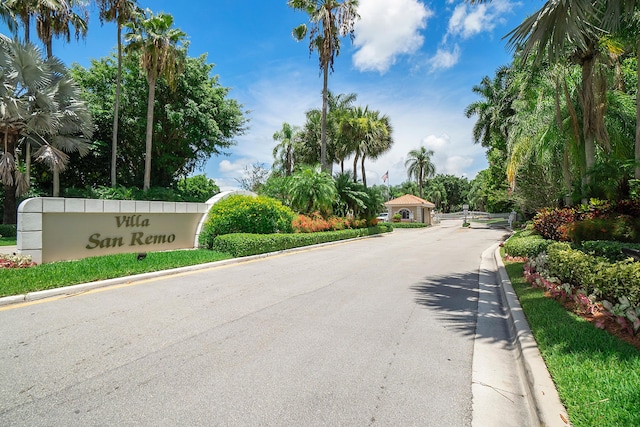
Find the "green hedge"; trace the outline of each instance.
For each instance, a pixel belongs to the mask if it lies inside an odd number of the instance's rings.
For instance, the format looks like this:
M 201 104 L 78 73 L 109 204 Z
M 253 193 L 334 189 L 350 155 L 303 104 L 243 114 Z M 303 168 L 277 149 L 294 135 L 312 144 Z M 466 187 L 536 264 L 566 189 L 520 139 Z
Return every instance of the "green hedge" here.
M 577 289 L 583 289 L 586 295 L 595 294 L 600 299 L 607 300 L 613 303 L 617 303 L 620 297 L 626 297 L 633 306 L 640 305 L 640 263 L 627 260 L 611 263 L 606 258 L 594 256 L 573 248 L 568 243 L 554 243 L 547 248 L 547 265 L 550 275 L 555 277 Z
M 216 237 L 213 242 L 213 249 L 216 251 L 230 254 L 235 257 L 240 257 L 272 252 L 322 243 L 378 234 L 391 231 L 393 228 L 383 224 L 373 227 L 358 229 L 348 229 L 337 231 L 310 233 L 282 234 L 260 234 L 238 233 L 222 235 Z
M 15 224 L 0 224 L 0 236 L 5 237 L 16 237 L 17 235 L 17 229 Z
M 523 257 L 532 258 L 547 250 L 547 248 L 553 241 L 545 239 L 542 236 L 535 234 L 530 230 L 525 230 L 516 233 L 507 240 L 504 244 L 505 253 L 513 257 Z
M 387 223 L 392 225 L 395 228 L 423 228 L 428 227 L 428 225 L 423 223 L 417 223 L 419 222 L 413 223 L 404 222 L 400 222 L 396 223 Z
M 636 243 L 624 243 L 616 241 L 587 241 L 583 242 L 580 248 L 582 251 L 594 256 L 604 257 L 611 262 L 622 261 L 624 260 L 629 257 L 622 252 L 622 248 L 630 248 L 640 250 L 640 244 Z

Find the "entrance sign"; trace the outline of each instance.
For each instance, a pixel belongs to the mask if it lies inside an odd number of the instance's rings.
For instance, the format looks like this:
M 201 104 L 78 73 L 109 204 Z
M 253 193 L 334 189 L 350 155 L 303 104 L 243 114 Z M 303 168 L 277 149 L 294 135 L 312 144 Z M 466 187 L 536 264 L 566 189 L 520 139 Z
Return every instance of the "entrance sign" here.
M 32 260 L 37 263 L 43 263 L 119 253 L 131 253 L 192 248 L 198 248 L 199 234 L 208 212 L 213 204 L 232 194 L 256 195 L 245 191 L 229 191 L 215 196 L 205 203 L 116 200 L 107 200 L 64 198 L 30 198 L 21 203 L 18 209 L 18 225 L 17 248 L 20 254 L 31 256 Z

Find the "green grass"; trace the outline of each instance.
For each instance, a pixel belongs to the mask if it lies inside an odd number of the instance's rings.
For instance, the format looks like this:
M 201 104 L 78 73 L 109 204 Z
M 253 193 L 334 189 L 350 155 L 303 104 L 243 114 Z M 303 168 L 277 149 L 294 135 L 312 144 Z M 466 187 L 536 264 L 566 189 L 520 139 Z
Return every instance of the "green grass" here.
M 602 330 L 596 328 L 590 323 L 568 311 L 558 302 L 545 296 L 542 290 L 530 287 L 523 279 L 523 263 L 505 263 L 506 268 L 547 366 L 569 415 L 572 425 L 576 427 L 607 426 L 640 426 L 640 353 L 637 349 Z
M 131 275 L 211 262 L 231 258 L 230 255 L 208 250 L 186 250 L 163 252 L 150 252 L 145 259 L 138 261 L 135 254 L 121 254 L 89 258 L 75 261 L 58 262 L 39 265 L 34 267 L 15 269 L 0 269 L 0 296 L 17 295 L 29 292 Z
M 16 245 L 16 238 L 14 237 L 0 237 L 0 246 L 9 246 Z M 2 253 L 1 250 L 0 253 Z

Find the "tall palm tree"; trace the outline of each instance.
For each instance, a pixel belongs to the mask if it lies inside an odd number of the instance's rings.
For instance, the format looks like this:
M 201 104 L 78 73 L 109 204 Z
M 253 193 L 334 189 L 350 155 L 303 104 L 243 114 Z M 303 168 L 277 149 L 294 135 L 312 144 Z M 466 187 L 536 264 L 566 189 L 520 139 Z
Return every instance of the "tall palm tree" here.
M 367 157 L 374 159 L 390 149 L 393 142 L 392 133 L 392 129 L 388 115 L 380 116 L 379 111 L 371 110 L 367 107 L 356 107 L 347 112 L 342 123 L 342 130 L 343 136 L 354 155 L 353 174 L 354 183 L 357 179 L 357 174 L 358 162 L 360 162 L 362 181 L 366 188 L 366 173 L 364 163 Z
M 124 37 L 128 44 L 126 49 L 131 52 L 141 52 L 140 66 L 144 70 L 149 87 L 148 100 L 145 151 L 145 162 L 143 191 L 150 189 L 154 107 L 156 83 L 160 77 L 164 77 L 170 85 L 175 84 L 176 78 L 183 70 L 186 53 L 186 34 L 179 29 L 173 28 L 173 19 L 172 15 L 161 13 L 155 16 L 148 8 L 142 17 L 126 25 L 131 31 Z
M 15 35 L 17 34 L 18 26 L 18 21 L 14 12 L 8 5 L 4 0 L 0 4 L 0 18 L 5 24 L 10 32 Z
M 310 43 L 309 45 L 310 53 L 317 49 L 319 57 L 320 69 L 323 73 L 323 95 L 321 130 L 321 167 L 323 171 L 328 171 L 327 156 L 327 121 L 328 99 L 328 75 L 330 70 L 333 71 L 334 58 L 340 54 L 340 38 L 349 35 L 353 39 L 354 26 L 359 17 L 357 12 L 358 0 L 345 0 L 341 2 L 336 0 L 288 0 L 288 5 L 294 9 L 307 12 L 311 26 L 309 30 L 306 24 L 302 24 L 293 29 L 293 35 L 296 40 L 301 41 L 309 34 Z
M 117 156 L 118 134 L 119 108 L 121 93 L 122 67 L 122 29 L 125 24 L 129 22 L 140 13 L 136 0 L 96 0 L 99 7 L 101 21 L 116 22 L 117 34 L 117 68 L 116 91 L 114 102 L 114 111 L 112 141 L 111 166 L 111 186 L 115 188 L 117 184 Z
M 53 56 L 52 45 L 53 36 L 62 37 L 68 42 L 70 42 L 71 36 L 71 26 L 73 26 L 76 39 L 85 38 L 88 30 L 88 20 L 89 16 L 84 4 L 81 0 L 57 0 L 59 3 L 58 7 L 52 8 L 47 5 L 43 5 L 38 8 L 36 12 L 36 28 L 38 36 L 45 46 L 47 57 Z M 77 12 L 73 9 L 76 8 Z
M 273 150 L 274 161 L 275 159 L 274 166 L 279 164 L 282 168 L 285 176 L 289 176 L 292 174 L 294 157 L 294 139 L 299 131 L 298 127 L 290 125 L 291 124 L 285 122 L 282 126 L 281 130 L 274 133 L 273 138 L 276 141 L 280 141 Z
M 432 163 L 431 158 L 434 154 L 433 150 L 427 150 L 423 145 L 420 148 L 409 151 L 405 165 L 407 167 L 408 177 L 413 178 L 418 182 L 419 192 L 420 199 L 423 197 L 423 188 L 424 180 L 436 174 L 435 165 Z
M 66 67 L 56 58 L 43 59 L 40 50 L 31 44 L 22 44 L 15 41 L 3 39 L 0 43 L 0 132 L 3 143 L 3 149 L 0 161 L 0 180 L 4 186 L 4 223 L 15 223 L 16 215 L 16 198 L 27 191 L 29 183 L 20 164 L 17 154 L 21 145 L 38 147 L 34 155 L 38 161 L 45 163 L 55 174 L 64 170 L 69 159 L 67 153 L 76 151 L 83 155 L 88 152 L 88 143 L 92 130 L 91 116 L 88 107 L 80 98 L 80 90 L 67 74 Z M 60 190 L 54 186 L 54 195 Z

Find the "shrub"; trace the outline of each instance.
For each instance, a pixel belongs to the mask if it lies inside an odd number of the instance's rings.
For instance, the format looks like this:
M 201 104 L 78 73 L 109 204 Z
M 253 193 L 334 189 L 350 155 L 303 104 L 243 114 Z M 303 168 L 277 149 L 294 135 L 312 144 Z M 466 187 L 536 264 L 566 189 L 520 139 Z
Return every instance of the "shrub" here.
M 529 231 L 524 231 L 515 234 L 504 243 L 504 250 L 509 256 L 516 257 L 521 257 L 532 258 L 547 250 L 547 248 L 553 241 L 545 239 L 541 236 L 536 234 L 533 234 Z
M 579 249 L 593 256 L 605 257 L 609 262 L 624 261 L 628 256 L 622 252 L 622 248 L 631 248 L 640 250 L 640 244 L 636 243 L 624 243 L 616 241 L 584 241 Z
M 207 248 L 212 248 L 215 236 L 233 233 L 253 233 L 258 234 L 289 233 L 293 230 L 291 225 L 294 215 L 293 211 L 277 200 L 262 196 L 257 197 L 238 195 L 232 195 L 213 205 L 203 226 L 200 236 L 200 245 Z
M 622 298 L 627 298 L 634 307 L 640 305 L 640 263 L 626 260 L 612 263 L 608 262 L 606 258 L 594 256 L 573 248 L 565 243 L 554 243 L 547 249 L 547 265 L 550 275 L 556 277 L 561 281 L 568 284 L 577 289 L 583 289 L 585 295 L 595 294 L 601 299 L 615 302 Z
M 569 239 L 566 233 L 566 226 L 576 220 L 577 214 L 575 210 L 571 208 L 555 208 L 551 209 L 547 208 L 542 210 L 534 217 L 533 222 L 534 230 L 538 232 L 544 239 L 559 241 L 568 241 Z
M 17 235 L 17 228 L 15 224 L 0 224 L 0 235 L 4 237 L 16 237 Z
M 609 240 L 625 242 L 640 242 L 640 219 L 625 215 L 619 215 L 615 217 L 586 219 L 569 224 L 566 229 L 568 235 L 573 242 L 579 244 L 583 241 L 594 240 Z
M 335 231 L 312 233 L 278 234 L 256 234 L 240 233 L 221 235 L 215 238 L 213 244 L 213 249 L 219 252 L 227 253 L 235 257 L 247 256 L 279 251 L 293 248 L 328 242 L 335 241 L 387 232 L 393 229 L 383 226 L 357 229 L 350 229 Z

